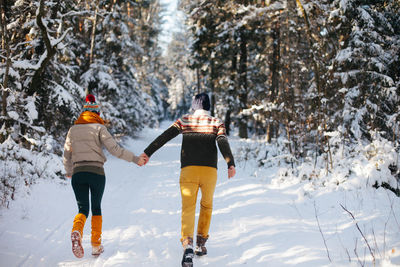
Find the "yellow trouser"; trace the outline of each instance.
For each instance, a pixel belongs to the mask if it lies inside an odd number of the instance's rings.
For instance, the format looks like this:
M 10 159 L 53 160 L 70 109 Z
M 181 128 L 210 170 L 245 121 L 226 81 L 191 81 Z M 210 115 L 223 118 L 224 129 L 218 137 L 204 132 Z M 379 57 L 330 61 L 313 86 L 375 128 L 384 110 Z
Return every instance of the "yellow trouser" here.
M 201 189 L 201 193 L 202 195 L 200 205 L 200 214 L 197 229 L 197 235 L 200 235 L 204 237 L 208 237 L 208 234 L 211 220 L 213 203 L 213 196 L 217 179 L 217 169 L 212 167 L 202 166 L 188 166 L 181 169 L 180 180 L 180 187 L 182 200 L 181 235 L 181 242 L 189 237 L 193 238 L 195 219 L 195 215 L 197 196 L 199 188 Z

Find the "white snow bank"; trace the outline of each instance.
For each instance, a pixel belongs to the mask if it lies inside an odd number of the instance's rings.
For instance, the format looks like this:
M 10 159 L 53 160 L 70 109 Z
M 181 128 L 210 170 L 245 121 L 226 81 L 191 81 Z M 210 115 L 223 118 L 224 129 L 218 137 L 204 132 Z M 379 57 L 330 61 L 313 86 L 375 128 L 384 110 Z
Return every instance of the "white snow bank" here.
M 248 160 L 244 161 L 243 145 L 252 146 L 252 141 L 243 142 L 231 137 L 232 147 L 238 162 L 237 175 L 231 180 L 227 179 L 226 165 L 220 155 L 217 185 L 214 200 L 214 207 L 208 244 L 209 256 L 194 259 L 195 266 L 219 267 L 224 266 L 359 266 L 359 262 L 372 267 L 372 257 L 367 247 L 367 241 L 371 247 L 378 266 L 393 266 L 400 264 L 400 199 L 390 191 L 362 185 L 335 187 L 329 184 L 322 188 L 309 190 L 304 186 L 313 182 L 288 175 L 281 181 L 283 169 L 289 170 L 284 158 L 264 162 L 264 167 L 258 167 L 257 161 L 250 157 L 252 150 L 246 154 Z M 69 181 L 61 183 L 57 180 L 42 180 L 32 188 L 31 193 L 12 202 L 9 208 L 0 211 L 0 259 L 3 266 L 179 266 L 182 253 L 180 242 L 180 226 L 179 159 L 181 138 L 178 137 L 156 152 L 145 167 L 140 168 L 133 164 L 110 157 L 105 166 L 107 179 L 102 208 L 103 212 L 103 242 L 106 252 L 96 259 L 90 257 L 90 216 L 84 231 L 83 244 L 86 254 L 83 259 L 75 259 L 71 251 L 69 236 L 73 218 L 78 210 Z M 382 170 L 387 164 L 380 161 L 390 157 L 383 154 L 391 151 L 382 140 L 369 147 L 360 147 L 360 153 L 367 153 L 355 158 L 342 159 L 343 167 L 337 167 L 334 172 L 336 176 L 349 169 L 356 158 L 360 167 L 377 163 Z M 138 140 L 129 140 L 126 145 L 129 149 L 138 154 L 171 123 L 162 123 L 161 129 L 145 130 Z M 356 180 L 363 173 L 371 173 L 371 179 L 378 180 L 382 171 L 358 167 L 360 174 L 355 172 L 348 177 L 348 181 Z M 265 146 L 257 152 L 262 153 L 268 151 L 268 157 L 279 156 L 279 149 Z M 354 215 L 354 220 L 340 205 L 344 207 Z M 366 239 L 366 242 L 357 229 L 356 222 Z M 319 177 L 313 180 L 318 184 L 323 177 Z M 299 191 L 303 192 L 303 197 L 299 198 Z

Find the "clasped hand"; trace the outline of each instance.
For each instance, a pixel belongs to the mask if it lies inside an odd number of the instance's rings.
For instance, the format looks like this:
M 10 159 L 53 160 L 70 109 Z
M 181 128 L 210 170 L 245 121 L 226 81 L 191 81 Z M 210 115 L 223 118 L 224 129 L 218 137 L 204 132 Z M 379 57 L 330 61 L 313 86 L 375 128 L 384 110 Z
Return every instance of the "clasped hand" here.
M 139 156 L 139 160 L 137 164 L 139 166 L 143 166 L 147 164 L 149 160 L 149 158 L 147 154 L 143 153 Z
M 138 166 L 142 166 L 146 165 L 149 161 L 150 158 L 149 157 L 146 153 L 143 152 L 139 157 L 139 160 L 137 164 Z M 236 170 L 234 166 L 230 166 L 228 169 L 228 178 L 231 178 L 235 176 L 236 172 Z

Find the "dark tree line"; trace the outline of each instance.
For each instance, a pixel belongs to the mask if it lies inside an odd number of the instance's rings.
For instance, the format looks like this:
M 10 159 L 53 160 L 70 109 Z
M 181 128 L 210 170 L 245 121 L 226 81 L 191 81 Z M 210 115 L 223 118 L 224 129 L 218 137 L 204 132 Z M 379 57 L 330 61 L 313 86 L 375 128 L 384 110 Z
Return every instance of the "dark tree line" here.
M 339 134 L 343 142 L 370 142 L 377 134 L 398 145 L 399 131 L 400 58 L 400 2 L 395 0 L 381 1 L 355 0 L 348 1 L 308 0 L 256 0 L 242 1 L 180 0 L 179 5 L 186 18 L 185 24 L 178 27 L 164 56 L 157 41 L 161 30 L 163 9 L 158 0 L 114 0 L 50 1 L 0 0 L 0 78 L 2 105 L 0 117 L 0 154 L 2 170 L 29 170 L 22 173 L 2 171 L 0 190 L 16 187 L 18 177 L 24 176 L 25 185 L 32 182 L 32 173 L 42 173 L 34 168 L 33 157 L 23 157 L 29 152 L 19 153 L 19 148 L 44 154 L 40 157 L 50 157 L 54 154 L 60 155 L 66 131 L 80 113 L 86 92 L 90 91 L 95 94 L 102 107 L 102 114 L 114 133 L 133 134 L 145 126 L 155 125 L 168 114 L 174 119 L 189 110 L 192 94 L 204 91 L 210 93 L 212 101 L 211 113 L 224 118 L 229 133 L 235 127 L 242 138 L 258 136 L 273 144 L 281 137 L 293 158 L 303 159 L 311 155 L 326 155 L 328 165 L 332 166 L 330 136 Z M 30 166 L 9 168 L 12 159 Z
M 131 133 L 146 125 L 155 124 L 162 113 L 162 103 L 168 91 L 157 72 L 159 66 L 160 51 L 157 40 L 161 25 L 161 7 L 158 1 L 153 0 L 143 1 L 98 0 L 94 1 L 47 1 L 1 1 L 1 46 L 2 72 L 0 78 L 2 89 L 2 109 L 1 124 L 6 126 L 0 136 L 2 143 L 13 131 L 33 137 L 40 127 L 55 137 L 62 137 L 80 111 L 87 90 L 93 90 L 102 106 L 103 115 L 109 120 L 114 131 Z
M 398 127 L 399 118 L 398 97 L 400 90 L 399 52 L 400 42 L 399 16 L 400 6 L 399 1 L 303 1 L 299 0 L 241 1 L 182 1 L 180 6 L 187 15 L 187 26 L 193 37 L 188 64 L 197 75 L 198 87 L 211 93 L 213 100 L 212 111 L 224 117 L 228 125 L 232 122 L 239 128 L 239 137 L 246 138 L 252 135 L 265 136 L 268 143 L 284 135 L 288 140 L 288 149 L 296 157 L 304 157 L 309 153 L 330 153 L 329 133 L 338 131 L 345 141 L 356 142 L 360 140 L 371 140 L 375 133 L 397 142 L 399 136 Z
M 158 0 L 84 0 L 80 1 L 68 0 L 35 1 L 17 0 L 0 0 L 1 21 L 0 78 L 2 105 L 0 117 L 0 205 L 7 205 L 9 199 L 14 197 L 15 191 L 23 185 L 31 185 L 37 178 L 63 177 L 63 170 L 56 155 L 61 155 L 66 132 L 80 113 L 88 91 L 94 94 L 101 106 L 102 117 L 106 119 L 110 130 L 115 133 L 133 135 L 145 126 L 156 125 L 163 116 L 168 94 L 168 90 L 159 71 L 161 51 L 158 45 L 158 36 L 161 30 L 162 8 Z

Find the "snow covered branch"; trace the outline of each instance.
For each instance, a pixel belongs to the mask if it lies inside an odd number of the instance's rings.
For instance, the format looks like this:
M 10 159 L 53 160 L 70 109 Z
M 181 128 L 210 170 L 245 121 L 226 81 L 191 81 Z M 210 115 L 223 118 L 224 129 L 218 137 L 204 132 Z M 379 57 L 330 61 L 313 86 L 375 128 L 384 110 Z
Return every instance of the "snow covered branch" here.
M 33 95 L 33 94 L 39 86 L 41 75 L 46 67 L 57 51 L 56 47 L 65 37 L 67 33 L 71 30 L 71 28 L 67 29 L 61 37 L 55 40 L 51 40 L 51 39 L 48 33 L 49 31 L 47 27 L 43 23 L 42 19 L 45 14 L 44 7 L 44 0 L 40 0 L 40 3 L 36 13 L 37 17 L 36 18 L 36 22 L 39 28 L 44 42 L 46 47 L 46 50 L 40 59 L 36 66 L 31 66 L 36 70 L 32 78 L 31 84 L 28 91 L 28 95 Z
M 43 24 L 42 18 L 44 15 L 44 0 L 41 0 L 36 15 L 37 15 L 36 20 L 36 22 L 38 26 L 41 31 L 42 35 L 45 45 L 50 57 L 56 53 L 54 46 L 53 47 L 51 43 L 48 35 L 48 31 L 47 27 Z

